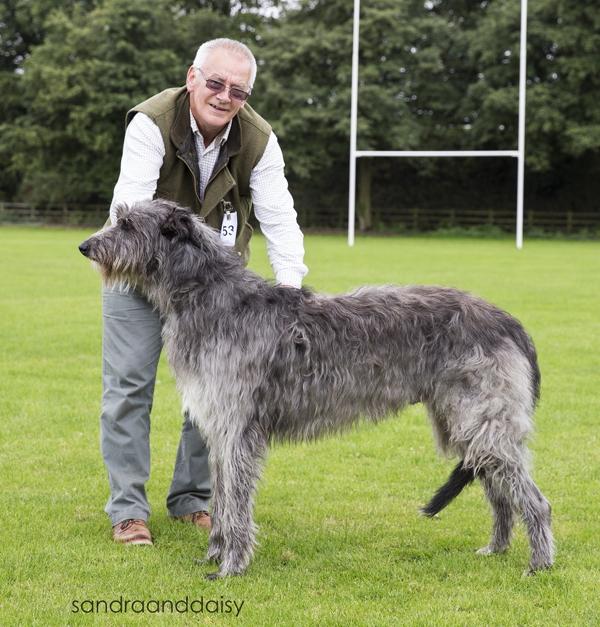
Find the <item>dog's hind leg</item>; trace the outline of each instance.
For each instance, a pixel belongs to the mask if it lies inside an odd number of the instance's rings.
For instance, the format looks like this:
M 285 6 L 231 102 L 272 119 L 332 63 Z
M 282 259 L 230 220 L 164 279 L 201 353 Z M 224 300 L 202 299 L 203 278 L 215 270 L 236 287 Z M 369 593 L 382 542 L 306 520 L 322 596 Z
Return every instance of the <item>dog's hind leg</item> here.
M 551 529 L 551 507 L 531 477 L 522 460 L 516 465 L 496 466 L 493 477 L 493 483 L 487 480 L 492 471 L 488 470 L 483 481 L 486 495 L 492 504 L 494 519 L 494 527 L 490 544 L 479 551 L 485 554 L 502 552 L 508 547 L 516 511 L 520 513 L 525 526 L 531 551 L 528 574 L 534 574 L 538 571 L 552 567 L 553 563 L 554 541 Z
M 531 551 L 528 574 L 534 574 L 540 570 L 551 568 L 553 564 L 554 541 L 551 529 L 551 506 L 534 482 L 526 469 L 522 467 L 517 470 L 511 478 L 511 482 L 513 486 L 513 495 L 517 502 L 528 535 Z
M 493 526 L 492 534 L 490 543 L 486 546 L 478 550 L 478 553 L 486 555 L 505 552 L 509 547 L 512 536 L 512 531 L 515 521 L 515 512 L 512 501 L 494 481 L 490 474 L 481 473 L 480 478 L 486 496 L 492 508 Z

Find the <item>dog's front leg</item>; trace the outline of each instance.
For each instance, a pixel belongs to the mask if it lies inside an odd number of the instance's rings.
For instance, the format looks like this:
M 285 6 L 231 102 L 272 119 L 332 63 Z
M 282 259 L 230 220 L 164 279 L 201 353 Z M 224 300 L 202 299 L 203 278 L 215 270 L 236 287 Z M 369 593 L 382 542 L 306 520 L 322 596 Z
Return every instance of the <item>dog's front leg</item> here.
M 207 562 L 213 562 L 220 563 L 225 546 L 225 539 L 223 535 L 221 522 L 222 518 L 222 509 L 221 505 L 223 496 L 222 473 L 221 463 L 217 460 L 211 460 L 212 493 L 211 514 L 211 530 L 209 538 L 209 543 L 206 558 Z
M 249 428 L 231 440 L 225 448 L 218 474 L 218 480 L 215 484 L 218 493 L 213 495 L 213 509 L 217 498 L 217 523 L 216 530 L 219 535 L 215 536 L 215 548 L 217 538 L 224 540 L 221 546 L 219 572 L 207 576 L 210 579 L 232 575 L 241 575 L 246 571 L 256 543 L 255 538 L 256 529 L 253 520 L 253 499 L 257 481 L 260 475 L 260 461 L 266 454 L 267 440 Z

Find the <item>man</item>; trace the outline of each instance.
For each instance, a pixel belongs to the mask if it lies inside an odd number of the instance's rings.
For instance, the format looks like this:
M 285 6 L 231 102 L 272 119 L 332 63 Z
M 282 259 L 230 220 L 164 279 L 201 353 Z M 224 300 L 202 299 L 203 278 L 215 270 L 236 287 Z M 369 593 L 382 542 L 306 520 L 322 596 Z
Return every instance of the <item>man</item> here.
M 246 104 L 256 75 L 256 61 L 247 46 L 233 40 L 219 39 L 202 44 L 187 75 L 186 87 L 166 90 L 135 107 L 128 114 L 120 177 L 114 191 L 110 217 L 114 220 L 116 205 L 162 197 L 192 208 L 205 221 L 221 231 L 222 244 L 232 246 L 243 262 L 247 262 L 252 229 L 246 222 L 253 207 L 267 241 L 267 249 L 277 283 L 298 288 L 308 269 L 303 263 L 302 237 L 283 171 L 284 165 L 281 151 L 269 125 Z M 101 424 L 101 451 L 107 468 L 111 494 L 105 509 L 112 523 L 114 540 L 125 544 L 153 544 L 147 523 L 150 513 L 145 487 L 150 471 L 150 417 L 157 366 L 161 350 L 161 323 L 157 313 L 138 291 L 103 290 L 103 390 Z M 209 530 L 210 475 L 208 467 L 208 451 L 197 430 L 185 416 L 167 503 L 168 515 Z

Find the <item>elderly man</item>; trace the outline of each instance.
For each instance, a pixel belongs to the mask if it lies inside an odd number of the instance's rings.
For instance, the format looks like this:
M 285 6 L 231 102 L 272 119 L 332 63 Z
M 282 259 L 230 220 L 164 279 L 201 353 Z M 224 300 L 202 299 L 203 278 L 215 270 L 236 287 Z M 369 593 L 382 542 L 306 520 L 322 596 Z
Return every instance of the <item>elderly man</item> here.
M 247 262 L 252 229 L 247 221 L 253 208 L 267 242 L 269 258 L 278 283 L 299 288 L 308 268 L 303 264 L 303 241 L 285 178 L 282 153 L 270 126 L 247 103 L 256 74 L 256 61 L 247 46 L 233 40 L 219 39 L 202 44 L 187 75 L 186 87 L 166 90 L 133 108 L 128 114 L 120 176 L 114 191 L 111 218 L 117 205 L 155 198 L 166 198 L 193 209 L 200 218 L 221 231 L 223 245 L 232 246 L 243 262 Z M 150 513 L 145 487 L 150 471 L 150 418 L 157 366 L 162 347 L 160 318 L 139 291 L 103 290 L 103 389 L 101 423 L 101 451 L 107 468 L 111 495 L 105 509 L 112 523 L 114 541 L 129 544 L 153 544 L 147 523 Z M 210 477 L 206 445 L 195 428 L 185 416 L 167 503 L 169 516 L 209 529 Z

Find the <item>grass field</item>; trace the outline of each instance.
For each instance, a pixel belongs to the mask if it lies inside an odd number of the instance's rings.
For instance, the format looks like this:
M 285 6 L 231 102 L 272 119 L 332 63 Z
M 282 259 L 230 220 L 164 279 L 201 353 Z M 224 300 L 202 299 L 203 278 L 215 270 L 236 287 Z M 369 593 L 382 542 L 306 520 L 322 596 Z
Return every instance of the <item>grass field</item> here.
M 246 577 L 209 582 L 202 576 L 213 569 L 193 563 L 204 554 L 208 537 L 167 518 L 164 503 L 175 457 L 181 418 L 173 381 L 165 361 L 161 361 L 152 422 L 152 473 L 148 486 L 154 547 L 122 547 L 112 544 L 110 524 L 103 510 L 109 492 L 99 448 L 101 321 L 99 280 L 76 249 L 85 231 L 5 227 L 0 230 L 0 626 L 130 625 L 349 626 L 560 626 L 600 624 L 600 456 L 599 403 L 600 347 L 600 242 L 526 241 L 521 252 L 508 240 L 359 237 L 351 250 L 343 237 L 312 235 L 306 238 L 307 283 L 322 291 L 340 292 L 363 283 L 430 283 L 457 286 L 480 294 L 519 317 L 537 342 L 543 383 L 534 450 L 534 478 L 553 506 L 558 551 L 555 570 L 524 579 L 528 548 L 520 525 L 508 554 L 485 558 L 474 552 L 488 542 L 491 524 L 480 486 L 474 484 L 434 520 L 422 519 L 416 511 L 445 479 L 454 464 L 437 458 L 422 407 L 413 407 L 400 418 L 315 444 L 273 449 L 256 506 L 261 545 Z M 263 238 L 254 239 L 252 268 L 266 275 L 270 274 Z

